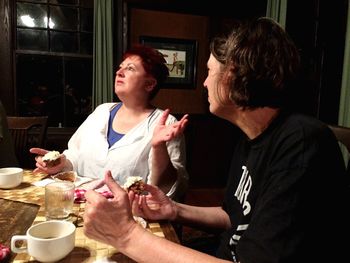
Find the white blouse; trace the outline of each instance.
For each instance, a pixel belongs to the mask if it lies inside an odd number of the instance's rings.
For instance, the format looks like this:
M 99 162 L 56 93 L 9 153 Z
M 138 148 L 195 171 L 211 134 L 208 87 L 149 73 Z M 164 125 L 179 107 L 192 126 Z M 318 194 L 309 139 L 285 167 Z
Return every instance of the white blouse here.
M 98 106 L 81 125 L 68 142 L 68 149 L 63 152 L 73 165 L 73 169 L 81 176 L 103 179 L 106 170 L 111 170 L 113 178 L 122 186 L 129 176 L 140 176 L 145 181 L 149 183 L 152 181 L 151 175 L 152 153 L 151 140 L 153 135 L 153 131 L 164 110 L 156 109 L 144 120 L 126 134 L 110 148 L 107 140 L 108 122 L 110 114 L 110 110 L 116 103 L 105 103 Z M 178 179 L 167 195 L 174 197 L 176 192 L 177 197 L 187 187 L 188 175 L 184 165 L 186 160 L 184 135 L 167 143 L 168 152 L 172 163 L 178 174 Z M 174 116 L 170 115 L 167 120 L 167 124 L 173 123 L 177 121 Z

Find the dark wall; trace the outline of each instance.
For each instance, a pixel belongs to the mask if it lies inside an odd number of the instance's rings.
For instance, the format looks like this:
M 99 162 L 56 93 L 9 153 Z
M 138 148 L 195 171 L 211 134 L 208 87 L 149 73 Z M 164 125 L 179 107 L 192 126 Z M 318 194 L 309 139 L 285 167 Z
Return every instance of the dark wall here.
M 300 109 L 304 112 L 317 117 L 323 121 L 329 123 L 337 123 L 338 119 L 339 106 L 345 39 L 347 16 L 347 1 L 343 0 L 335 1 L 325 1 L 317 0 L 305 1 L 297 0 L 295 1 L 288 1 L 287 18 L 286 29 L 299 48 L 302 60 L 302 77 L 298 91 L 297 102 Z
M 187 152 L 187 168 L 189 175 L 189 180 L 190 188 L 223 188 L 226 184 L 229 167 L 234 148 L 237 140 L 238 128 L 237 128 L 227 121 L 210 114 L 206 115 L 190 115 L 188 125 L 185 132 Z

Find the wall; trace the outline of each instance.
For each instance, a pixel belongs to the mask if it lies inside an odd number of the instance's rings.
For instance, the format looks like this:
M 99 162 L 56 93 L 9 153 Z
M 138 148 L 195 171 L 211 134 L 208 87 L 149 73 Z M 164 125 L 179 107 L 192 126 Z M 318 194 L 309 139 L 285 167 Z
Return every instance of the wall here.
M 209 21 L 208 17 L 202 16 L 165 12 L 147 10 L 143 9 L 131 8 L 130 13 L 129 35 L 130 43 L 138 43 L 141 35 L 145 36 L 162 37 L 197 40 L 198 41 L 197 60 L 197 77 L 193 89 L 173 88 L 166 88 L 161 90 L 154 100 L 154 104 L 161 108 L 170 108 L 173 113 L 206 113 L 208 108 L 206 90 L 202 87 L 206 76 L 206 64 L 209 54 L 208 47 L 209 43 L 208 36 L 208 28 Z

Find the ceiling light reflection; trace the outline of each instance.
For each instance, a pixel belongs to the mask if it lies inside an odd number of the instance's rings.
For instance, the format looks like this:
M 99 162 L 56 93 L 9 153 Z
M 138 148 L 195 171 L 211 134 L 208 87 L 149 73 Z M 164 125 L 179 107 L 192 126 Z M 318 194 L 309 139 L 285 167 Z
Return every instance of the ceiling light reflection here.
M 31 16 L 30 18 L 30 15 L 23 15 L 19 18 L 21 18 L 22 22 L 25 26 L 32 27 L 36 26 L 35 25 L 34 20 Z
M 53 19 L 49 18 L 49 27 L 50 29 L 54 28 L 55 24 L 52 20 Z M 47 17 L 44 17 L 44 22 L 46 27 L 47 27 L 47 23 L 48 19 Z

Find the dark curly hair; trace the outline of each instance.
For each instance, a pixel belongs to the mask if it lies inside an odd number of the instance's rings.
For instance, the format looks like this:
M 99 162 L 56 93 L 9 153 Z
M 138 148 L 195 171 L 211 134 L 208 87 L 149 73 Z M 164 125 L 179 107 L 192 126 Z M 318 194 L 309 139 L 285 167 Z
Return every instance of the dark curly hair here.
M 144 68 L 147 74 L 151 75 L 157 82 L 149 97 L 150 100 L 154 98 L 163 84 L 166 79 L 169 75 L 169 71 L 166 65 L 166 61 L 162 53 L 155 49 L 151 47 L 144 45 L 136 44 L 133 46 L 124 53 L 123 58 L 124 59 L 135 55 L 140 57 Z
M 210 45 L 211 54 L 223 65 L 223 69 L 221 79 L 222 83 L 229 85 L 229 99 L 234 102 L 237 106 L 244 108 L 254 108 L 267 106 L 274 108 L 279 108 L 285 105 L 288 95 L 288 83 L 294 79 L 299 69 L 300 59 L 298 51 L 295 45 L 283 28 L 273 20 L 268 18 L 258 18 L 256 20 L 240 24 L 227 36 L 214 38 Z M 222 101 L 225 101 L 224 97 L 218 98 Z

